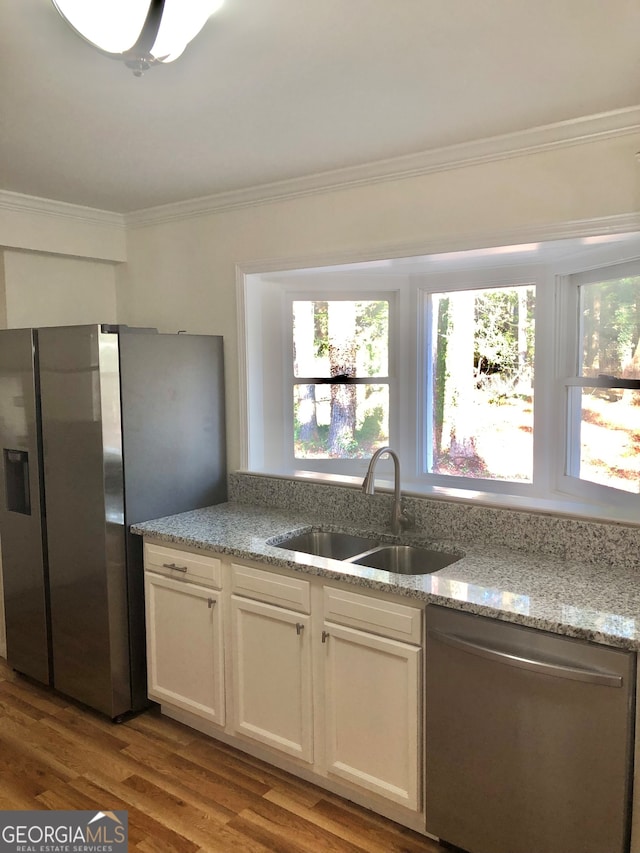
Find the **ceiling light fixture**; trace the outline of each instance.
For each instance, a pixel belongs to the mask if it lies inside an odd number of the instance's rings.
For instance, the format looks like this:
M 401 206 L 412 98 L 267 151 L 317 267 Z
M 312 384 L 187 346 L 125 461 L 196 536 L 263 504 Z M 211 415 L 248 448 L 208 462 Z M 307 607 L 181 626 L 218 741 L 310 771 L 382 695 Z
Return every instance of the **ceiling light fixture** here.
M 86 41 L 109 57 L 123 60 L 138 78 L 152 65 L 171 62 L 180 56 L 188 44 L 200 31 L 210 16 L 221 7 L 223 0 L 52 0 L 55 7 L 66 22 Z

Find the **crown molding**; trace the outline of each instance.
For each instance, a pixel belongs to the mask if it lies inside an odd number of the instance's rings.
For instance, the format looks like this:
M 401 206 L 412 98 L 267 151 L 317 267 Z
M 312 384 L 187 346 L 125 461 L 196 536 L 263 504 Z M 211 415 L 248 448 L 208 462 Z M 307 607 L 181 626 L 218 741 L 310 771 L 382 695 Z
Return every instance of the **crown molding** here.
M 189 219 L 229 210 L 365 185 L 412 177 L 567 147 L 640 132 L 640 105 L 530 129 L 429 150 L 417 153 L 246 188 L 219 193 L 175 203 L 146 208 L 124 214 L 0 189 L 0 210 L 40 215 L 121 229 Z
M 640 105 L 627 108 L 569 120 L 525 130 L 429 150 L 418 153 L 256 186 L 143 209 L 124 215 L 126 226 L 138 227 L 193 218 L 229 210 L 364 185 L 412 177 L 567 147 L 640 132 Z
M 126 224 L 123 214 L 39 197 L 26 195 L 5 190 L 0 190 L 0 210 L 30 214 L 34 214 L 57 218 L 61 218 L 89 224 L 114 227 L 124 229 Z

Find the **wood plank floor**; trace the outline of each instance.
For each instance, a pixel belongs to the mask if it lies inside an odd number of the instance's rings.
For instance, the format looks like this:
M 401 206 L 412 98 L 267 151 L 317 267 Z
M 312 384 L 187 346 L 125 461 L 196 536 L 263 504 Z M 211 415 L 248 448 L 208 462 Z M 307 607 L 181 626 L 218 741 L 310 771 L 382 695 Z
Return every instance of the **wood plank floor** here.
M 151 710 L 119 726 L 17 675 L 0 658 L 0 809 L 127 809 L 129 817 L 129 850 L 144 853 L 369 853 L 446 853 L 444 848 L 422 836 L 211 739 Z

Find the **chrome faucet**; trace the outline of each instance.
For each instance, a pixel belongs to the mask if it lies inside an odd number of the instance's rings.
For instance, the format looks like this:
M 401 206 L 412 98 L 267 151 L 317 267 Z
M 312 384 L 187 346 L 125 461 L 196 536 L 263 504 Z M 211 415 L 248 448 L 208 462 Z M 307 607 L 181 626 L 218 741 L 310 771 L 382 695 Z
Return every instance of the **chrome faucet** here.
M 370 460 L 367 472 L 362 484 L 362 489 L 366 495 L 373 495 L 375 492 L 375 479 L 374 475 L 375 467 L 380 457 L 387 454 L 392 460 L 394 464 L 394 504 L 391 523 L 391 530 L 394 535 L 399 535 L 404 527 L 412 526 L 413 520 L 407 512 L 402 509 L 402 498 L 400 486 L 400 462 L 396 453 L 389 447 L 381 447 L 373 455 Z

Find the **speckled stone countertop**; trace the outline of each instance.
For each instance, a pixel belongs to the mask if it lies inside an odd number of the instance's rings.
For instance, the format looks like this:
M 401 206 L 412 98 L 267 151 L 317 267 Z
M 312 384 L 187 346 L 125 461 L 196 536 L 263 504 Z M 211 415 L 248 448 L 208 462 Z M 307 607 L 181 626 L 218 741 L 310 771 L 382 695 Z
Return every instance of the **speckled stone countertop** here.
M 496 546 L 485 547 L 444 540 L 433 541 L 423 536 L 403 536 L 400 541 L 378 531 L 344 528 L 322 522 L 306 513 L 295 513 L 236 503 L 228 503 L 134 525 L 131 532 L 179 546 L 185 545 L 409 597 L 565 635 L 627 649 L 640 650 L 640 578 L 636 568 L 589 565 L 544 554 L 527 554 Z M 342 529 L 388 542 L 395 541 L 426 546 L 463 555 L 457 562 L 429 575 L 402 575 L 278 548 L 273 545 L 292 534 L 305 532 L 313 527 L 328 530 Z

